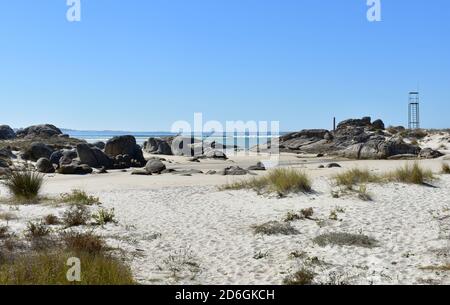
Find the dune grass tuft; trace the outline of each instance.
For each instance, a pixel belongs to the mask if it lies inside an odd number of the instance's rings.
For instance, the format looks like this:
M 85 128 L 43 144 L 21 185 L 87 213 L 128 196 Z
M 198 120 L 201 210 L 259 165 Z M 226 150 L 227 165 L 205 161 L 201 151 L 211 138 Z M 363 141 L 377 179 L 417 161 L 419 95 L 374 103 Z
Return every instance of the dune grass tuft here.
M 43 175 L 37 173 L 30 170 L 20 170 L 18 171 L 13 171 L 6 175 L 5 179 L 2 182 L 7 188 L 11 193 L 17 201 L 29 201 L 37 199 L 41 188 L 43 184 Z
M 377 175 L 372 173 L 367 169 L 354 168 L 341 173 L 334 176 L 335 181 L 336 185 L 345 187 L 348 190 L 353 190 L 354 185 L 358 185 L 369 183 L 373 183 L 380 182 L 381 178 Z
M 74 189 L 69 193 L 65 193 L 60 195 L 62 204 L 63 203 L 87 205 L 101 204 L 98 197 L 96 197 L 88 195 L 85 191 Z
M 386 175 L 387 180 L 392 181 L 405 183 L 412 184 L 417 184 L 421 185 L 431 181 L 435 179 L 435 178 L 431 170 L 427 170 L 422 168 L 416 161 L 414 164 L 407 164 L 402 167 L 397 169 L 390 173 Z
M 231 190 L 252 189 L 260 193 L 265 192 L 276 193 L 280 196 L 284 196 L 290 193 L 301 193 L 299 192 L 307 193 L 312 191 L 312 182 L 306 173 L 292 169 L 281 168 L 279 169 L 275 169 L 269 172 L 266 176 L 254 178 L 249 180 L 234 183 L 226 185 L 221 188 L 223 190 Z

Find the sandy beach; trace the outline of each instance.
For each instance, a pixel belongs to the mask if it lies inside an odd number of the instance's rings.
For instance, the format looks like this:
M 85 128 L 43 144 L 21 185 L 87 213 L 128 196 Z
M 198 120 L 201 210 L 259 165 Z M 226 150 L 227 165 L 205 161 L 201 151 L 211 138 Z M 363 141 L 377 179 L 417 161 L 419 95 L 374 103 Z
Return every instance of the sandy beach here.
M 258 195 L 254 190 L 223 191 L 218 188 L 222 185 L 251 178 L 253 176 L 229 176 L 197 174 L 170 174 L 146 176 L 131 175 L 129 170 L 113 170 L 106 174 L 95 174 L 83 176 L 46 175 L 42 194 L 53 197 L 73 189 L 79 189 L 100 198 L 102 208 L 114 209 L 117 223 L 98 227 L 80 227 L 76 230 L 92 230 L 105 238 L 110 246 L 122 249 L 137 281 L 143 284 L 281 284 L 286 276 L 305 266 L 314 271 L 316 283 L 328 284 L 449 284 L 450 280 L 447 272 L 425 269 L 429 267 L 445 265 L 450 251 L 448 240 L 450 212 L 450 175 L 438 175 L 432 186 L 414 185 L 398 183 L 368 184 L 367 188 L 373 200 L 365 202 L 352 193 L 335 199 L 331 192 L 335 188 L 332 176 L 352 168 L 365 168 L 375 173 L 385 172 L 415 161 L 395 160 L 348 160 L 281 153 L 279 167 L 289 167 L 304 171 L 313 179 L 313 192 L 309 194 L 291 194 L 285 198 L 269 195 Z M 3 203 L 0 207 L 1 212 L 10 211 L 19 217 L 8 223 L 12 231 L 19 235 L 25 230 L 28 221 L 35 221 L 51 213 L 61 216 L 67 206 L 46 204 L 13 206 Z M 188 162 L 185 157 L 165 156 L 166 167 L 184 171 L 195 170 L 207 171 L 222 168 L 231 164 L 245 167 L 256 163 L 258 156 L 237 155 L 227 160 L 203 160 L 198 163 Z M 252 226 L 272 221 L 282 222 L 288 212 L 295 212 L 312 207 L 313 217 L 290 222 L 298 233 L 290 235 L 269 235 L 255 234 Z M 363 234 L 378 241 L 374 247 L 327 245 L 321 246 L 314 242 L 315 237 L 328 233 Z M 419 161 L 421 166 L 439 174 L 443 158 Z M 318 168 L 331 162 L 338 162 L 342 168 Z M 8 195 L 6 189 L 0 186 L 1 197 Z M 254 174 L 265 175 L 265 171 Z

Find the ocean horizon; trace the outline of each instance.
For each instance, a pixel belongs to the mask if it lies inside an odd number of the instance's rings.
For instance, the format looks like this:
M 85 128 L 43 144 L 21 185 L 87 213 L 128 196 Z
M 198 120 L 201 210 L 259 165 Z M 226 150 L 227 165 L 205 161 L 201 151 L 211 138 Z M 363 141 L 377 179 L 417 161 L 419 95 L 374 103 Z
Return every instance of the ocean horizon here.
M 179 135 L 178 133 L 159 131 L 136 132 L 130 131 L 115 131 L 107 130 L 103 131 L 89 130 L 84 130 L 62 129 L 63 133 L 67 134 L 71 137 L 87 141 L 89 143 L 94 143 L 100 141 L 105 142 L 112 138 L 117 136 L 130 135 L 134 136 L 138 145 L 142 145 L 150 138 L 160 138 Z M 241 148 L 249 148 L 259 144 L 266 144 L 269 139 L 273 137 L 271 134 L 245 133 L 225 133 L 221 136 L 213 135 L 211 133 L 197 134 L 193 134 L 195 138 L 211 142 L 215 141 L 220 144 L 235 145 Z M 285 134 L 288 132 L 283 132 L 276 135 L 277 136 Z

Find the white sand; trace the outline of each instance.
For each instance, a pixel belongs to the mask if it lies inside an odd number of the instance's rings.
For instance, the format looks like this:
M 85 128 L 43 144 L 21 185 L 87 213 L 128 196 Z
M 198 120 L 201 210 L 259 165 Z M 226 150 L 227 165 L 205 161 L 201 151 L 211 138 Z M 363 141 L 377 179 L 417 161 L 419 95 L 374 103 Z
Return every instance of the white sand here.
M 344 169 L 317 169 L 320 162 L 315 159 L 300 160 L 294 155 L 283 155 L 282 164 L 305 169 L 314 179 L 314 195 L 301 194 L 282 199 L 260 196 L 251 191 L 218 191 L 217 186 L 243 177 L 212 176 L 199 174 L 187 177 L 168 174 L 159 176 L 131 176 L 129 172 L 113 172 L 105 175 L 73 176 L 49 175 L 43 192 L 51 196 L 78 188 L 100 197 L 104 208 L 114 208 L 118 224 L 109 224 L 104 228 L 95 228 L 96 232 L 106 237 L 109 244 L 124 249 L 128 255 L 136 279 L 141 283 L 154 284 L 176 283 L 183 284 L 281 284 L 284 277 L 304 266 L 317 272 L 316 281 L 322 283 L 341 281 L 359 284 L 389 284 L 450 283 L 449 272 L 421 271 L 420 267 L 449 263 L 446 258 L 450 253 L 450 176 L 440 175 L 435 188 L 394 183 L 367 186 L 375 201 L 365 202 L 352 195 L 336 199 L 331 196 L 331 174 L 356 166 L 382 172 L 401 165 L 406 161 L 339 161 Z M 252 225 L 283 219 L 286 213 L 310 207 L 314 208 L 314 217 L 322 221 L 300 220 L 291 223 L 301 234 L 286 236 L 281 235 L 269 236 L 253 234 Z M 331 232 L 363 233 L 379 241 L 378 247 L 332 246 L 320 247 L 312 241 L 318 235 Z M 19 206 L 15 212 L 9 205 L 1 204 L 0 212 L 10 211 L 20 218 L 9 223 L 11 229 L 21 235 L 28 220 L 35 220 L 50 213 L 61 215 L 67 207 L 56 207 L 39 205 Z M 176 157 L 168 166 L 203 169 L 222 168 L 227 164 L 254 164 L 255 158 L 248 157 L 226 162 L 210 161 L 193 164 Z M 443 160 L 423 160 L 420 164 L 437 172 Z M 304 251 L 307 257 L 294 259 L 288 256 L 292 251 Z M 344 210 L 335 221 L 329 219 L 330 212 L 338 208 Z M 171 270 L 172 266 L 181 267 L 175 279 Z M 267 257 L 254 259 L 256 253 L 267 253 Z M 0 186 L 0 196 L 6 196 L 6 190 Z M 184 260 L 192 263 L 183 265 Z

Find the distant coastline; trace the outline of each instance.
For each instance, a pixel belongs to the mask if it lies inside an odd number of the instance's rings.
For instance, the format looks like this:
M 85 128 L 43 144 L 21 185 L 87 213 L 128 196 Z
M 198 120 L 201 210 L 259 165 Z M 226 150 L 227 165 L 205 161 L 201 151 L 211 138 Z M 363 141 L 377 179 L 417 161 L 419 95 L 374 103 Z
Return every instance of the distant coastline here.
M 172 136 L 176 136 L 178 134 L 172 132 L 160 131 L 137 132 L 129 131 L 119 131 L 105 130 L 101 131 L 97 130 L 86 130 L 62 129 L 61 130 L 64 134 L 68 134 L 72 137 L 84 140 L 90 143 L 92 143 L 100 141 L 105 142 L 116 136 L 127 135 L 135 136 L 137 144 L 141 145 L 150 138 L 159 138 Z M 251 133 L 247 135 L 240 133 L 235 134 L 225 133 L 224 136 L 217 136 L 212 137 L 208 134 L 204 134 L 203 137 L 208 139 L 208 141 L 215 141 L 222 144 L 226 141 L 229 144 L 235 144 L 240 147 L 245 147 L 246 143 L 251 147 L 258 144 L 258 136 L 259 138 L 259 144 L 265 144 L 271 136 L 263 135 L 259 135 Z M 287 134 L 287 132 L 283 132 L 279 135 Z M 197 137 L 201 137 L 200 135 L 196 136 Z

